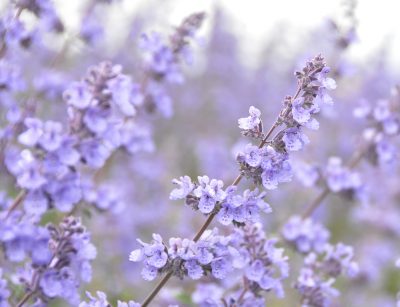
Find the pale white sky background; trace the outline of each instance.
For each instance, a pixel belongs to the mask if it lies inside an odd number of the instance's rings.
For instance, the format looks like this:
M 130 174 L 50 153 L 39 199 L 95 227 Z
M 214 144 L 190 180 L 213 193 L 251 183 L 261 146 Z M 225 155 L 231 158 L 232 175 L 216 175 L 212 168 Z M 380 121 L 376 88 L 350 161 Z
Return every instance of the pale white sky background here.
M 258 48 L 262 47 L 261 41 L 267 38 L 269 33 L 280 24 L 286 23 L 293 25 L 300 31 L 310 31 L 321 25 L 325 18 L 338 16 L 343 13 L 342 0 L 218 0 L 125 0 L 123 4 L 126 11 L 132 11 L 145 4 L 161 8 L 171 24 L 178 24 L 187 15 L 195 11 L 211 11 L 216 4 L 223 7 L 233 19 L 232 28 L 239 34 L 243 41 L 240 48 L 251 57 L 259 52 Z M 351 48 L 351 55 L 355 60 L 362 61 L 368 55 L 380 48 L 385 40 L 390 42 L 388 55 L 396 66 L 400 66 L 400 0 L 357 0 L 356 17 L 358 21 L 358 43 Z
M 306 33 L 319 27 L 327 17 L 334 17 L 342 14 L 341 4 L 344 0 L 210 0 L 123 0 L 111 9 L 113 18 L 110 23 L 116 36 L 118 36 L 118 29 L 125 26 L 123 15 L 131 15 L 144 8 L 150 9 L 154 8 L 156 15 L 163 19 L 158 26 L 177 25 L 186 16 L 193 12 L 200 11 L 212 12 L 214 6 L 220 6 L 226 11 L 232 21 L 231 25 L 233 30 L 241 37 L 242 41 L 240 47 L 247 59 L 256 59 L 263 45 L 262 43 L 277 26 L 284 24 L 290 24 L 299 33 Z M 352 46 L 351 55 L 357 61 L 365 61 L 366 56 L 374 52 L 381 46 L 383 41 L 390 42 L 388 55 L 395 66 L 400 66 L 400 0 L 358 0 L 356 15 L 358 22 L 358 43 Z M 64 19 L 72 25 L 77 23 L 81 17 L 80 10 L 87 2 L 82 0 L 55 0 Z M 5 4 L 7 0 L 0 0 L 0 7 Z M 296 32 L 293 32 L 293 37 L 296 38 Z

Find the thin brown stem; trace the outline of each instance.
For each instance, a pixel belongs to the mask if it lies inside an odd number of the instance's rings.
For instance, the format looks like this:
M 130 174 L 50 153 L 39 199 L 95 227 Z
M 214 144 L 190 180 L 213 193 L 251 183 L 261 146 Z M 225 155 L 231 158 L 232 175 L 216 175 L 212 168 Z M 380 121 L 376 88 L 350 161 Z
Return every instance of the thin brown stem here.
M 229 306 L 225 299 L 223 298 L 222 297 L 221 301 L 224 307 L 229 307 Z
M 31 291 L 27 292 L 21 300 L 16 306 L 19 307 L 21 307 L 34 295 L 35 291 Z
M 17 207 L 22 203 L 25 198 L 27 194 L 27 191 L 25 190 L 21 190 L 20 192 L 14 200 L 14 201 L 8 210 L 8 211 L 5 217 L 4 218 L 5 221 Z
M 217 213 L 212 213 L 207 219 L 195 236 L 193 239 L 194 242 L 196 242 L 200 239 L 202 235 L 207 229 L 209 225 L 210 225 L 214 218 L 216 214 Z
M 38 273 L 36 271 L 33 275 L 31 283 L 31 288 L 22 298 L 17 304 L 16 307 L 21 307 L 36 293 L 38 285 L 39 285 L 40 275 L 36 274 Z
M 249 282 L 246 277 L 243 277 L 243 289 L 237 300 L 237 304 L 240 304 L 238 305 L 239 307 L 241 303 L 242 305 L 242 301 L 245 295 L 249 289 Z
M 154 298 L 167 282 L 172 275 L 172 272 L 168 272 L 163 278 L 154 289 L 150 294 L 144 301 L 141 306 L 144 307 L 148 306 L 150 303 Z
M 319 207 L 323 200 L 328 196 L 330 192 L 329 188 L 326 187 L 314 200 L 305 211 L 302 215 L 302 218 L 305 219 L 311 216 L 315 210 Z
M 21 14 L 24 9 L 25 8 L 21 6 L 19 7 L 18 8 L 14 17 L 16 19 L 18 19 L 19 18 Z
M 42 277 L 42 274 L 37 270 L 33 272 L 33 276 L 31 282 L 31 288 L 24 296 L 21 300 L 16 306 L 18 307 L 22 307 L 38 290 L 39 284 Z M 63 244 L 60 243 L 62 242 L 58 242 L 58 244 L 51 258 L 46 267 L 46 269 L 53 268 L 58 263 L 53 261 L 57 258 L 57 257 Z M 60 236 L 63 237 L 65 233 L 64 231 L 61 231 Z
M 315 199 L 305 211 L 302 215 L 302 218 L 305 219 L 311 216 L 316 209 L 320 206 L 323 201 L 330 193 L 331 192 L 328 187 L 325 187 L 324 189 Z M 347 164 L 348 168 L 351 169 L 355 168 L 361 161 L 365 155 L 370 145 L 369 141 L 367 143 L 363 145 L 361 149 L 355 152 L 349 160 Z
M 348 167 L 351 169 L 355 167 L 361 161 L 365 154 L 367 149 L 368 149 L 368 145 L 367 144 L 363 150 L 361 150 L 357 151 L 351 158 L 348 163 Z
M 237 301 L 238 304 L 240 304 L 241 304 L 244 297 L 248 290 L 246 287 L 242 290 L 242 291 Z M 241 305 L 239 305 L 237 305 L 239 306 Z
M 0 55 L 0 59 L 4 56 L 5 56 L 7 48 L 6 40 L 6 36 L 8 31 L 8 29 L 6 28 L 1 38 Z M 13 18 L 15 19 L 15 20 L 19 18 L 21 14 L 24 9 L 21 5 L 19 8 L 18 6 L 16 13 Z

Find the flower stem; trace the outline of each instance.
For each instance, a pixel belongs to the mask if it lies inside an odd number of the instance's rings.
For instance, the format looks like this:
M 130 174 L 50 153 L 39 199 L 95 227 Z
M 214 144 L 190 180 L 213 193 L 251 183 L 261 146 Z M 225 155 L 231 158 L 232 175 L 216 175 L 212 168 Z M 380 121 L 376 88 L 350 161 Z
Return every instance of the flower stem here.
M 172 272 L 170 272 L 166 274 L 158 284 L 140 306 L 145 307 L 149 305 L 149 304 L 163 287 L 168 281 L 172 275 Z
M 17 307 L 21 307 L 34 295 L 35 291 L 31 291 L 27 292 L 21 300 L 16 306 Z
M 14 200 L 14 201 L 8 210 L 6 215 L 4 218 L 5 221 L 17 207 L 22 203 L 25 198 L 27 194 L 27 191 L 25 190 L 21 190 L 20 192 Z
M 330 192 L 329 188 L 326 187 L 314 200 L 305 211 L 302 215 L 302 219 L 305 219 L 311 216 L 315 210 L 319 207 L 322 202 L 330 193 Z
M 305 219 L 311 216 L 314 212 L 321 204 L 326 197 L 331 193 L 330 189 L 326 186 L 323 191 L 319 194 L 304 212 L 302 215 L 302 218 Z M 350 169 L 351 169 L 355 168 L 365 155 L 370 145 L 370 142 L 366 142 L 363 146 L 363 148 L 359 150 L 354 152 L 354 153 L 349 160 L 347 164 Z
M 33 275 L 31 283 L 31 288 L 22 298 L 17 304 L 16 307 L 21 307 L 36 293 L 40 278 L 40 274 L 36 274 L 38 273 L 36 271 Z
M 7 28 L 6 28 L 2 36 L 1 38 L 0 36 L 0 44 L 1 42 L 0 51 L 0 59 L 4 57 L 7 49 L 6 38 L 6 37 L 8 30 Z M 14 16 L 14 20 L 17 20 L 20 16 L 22 12 L 25 9 L 21 6 L 19 7 L 18 7 Z
M 243 277 L 243 285 L 244 283 L 243 289 L 241 293 L 236 301 L 236 304 L 233 306 L 238 306 L 238 307 L 243 303 L 242 300 L 243 300 L 245 295 L 249 289 L 249 282 L 246 277 Z

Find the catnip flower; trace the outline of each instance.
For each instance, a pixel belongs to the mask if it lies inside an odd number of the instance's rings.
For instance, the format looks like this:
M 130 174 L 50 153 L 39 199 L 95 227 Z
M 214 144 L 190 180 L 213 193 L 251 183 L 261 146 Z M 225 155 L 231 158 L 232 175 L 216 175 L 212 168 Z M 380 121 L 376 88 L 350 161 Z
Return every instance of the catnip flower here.
M 370 105 L 366 100 L 362 100 L 357 108 L 354 109 L 353 115 L 357 118 L 363 119 L 369 122 L 369 127 L 364 130 L 364 138 L 370 144 L 366 156 L 371 163 L 375 165 L 395 165 L 398 156 L 395 143 L 391 139 L 400 133 L 400 110 L 396 96 L 398 93 L 398 89 L 396 88 L 391 98 L 387 100 L 378 100 L 375 106 Z
M 217 202 L 224 200 L 226 196 L 226 192 L 222 188 L 224 183 L 220 180 L 212 179 L 211 182 L 208 176 L 203 176 L 198 178 L 198 186 L 194 189 L 193 193 L 195 197 L 199 198 L 198 207 L 201 212 L 205 214 L 212 212 Z
M 209 214 L 213 211 L 217 204 L 225 199 L 227 195 L 223 188 L 224 183 L 220 180 L 215 179 L 211 179 L 207 176 L 199 176 L 197 184 L 193 184 L 189 176 L 185 176 L 180 178 L 180 180 L 174 179 L 173 183 L 178 185 L 181 187 L 173 190 L 170 195 L 170 199 L 174 200 L 181 199 L 185 199 L 186 203 L 191 206 L 195 209 L 200 211 L 205 214 Z
M 220 206 L 220 210 L 217 215 L 217 219 L 220 223 L 224 225 L 228 225 L 232 223 L 237 224 L 255 223 L 255 222 L 259 221 L 259 213 L 262 212 L 267 213 L 267 214 L 272 212 L 270 205 L 264 201 L 266 194 L 267 193 L 263 192 L 259 193 L 258 189 L 252 190 L 245 190 L 243 195 L 236 194 L 236 187 L 232 187 L 227 189 L 227 196 L 225 200 L 221 202 Z
M 245 176 L 252 179 L 257 184 L 263 183 L 262 184 L 267 190 L 276 189 L 279 183 L 290 181 L 292 175 L 291 168 L 288 158 L 288 154 L 276 151 L 273 147 L 268 145 L 258 150 L 250 145 L 246 147 L 247 153 L 238 153 L 237 159 Z M 258 166 L 253 167 L 246 161 Z M 257 162 L 261 159 L 260 163 Z
M 258 129 L 260 124 L 261 124 L 261 120 L 260 118 L 261 114 L 260 110 L 256 108 L 252 105 L 249 110 L 249 112 L 250 116 L 246 118 L 241 118 L 238 120 L 239 128 L 243 130 L 254 130 Z
M 80 220 L 73 217 L 63 219 L 59 227 L 50 226 L 48 227 L 51 237 L 49 244 L 53 255 L 51 261 L 45 267 L 39 282 L 40 289 L 44 300 L 56 297 L 64 298 L 72 304 L 79 304 L 80 299 L 78 293 L 80 282 L 89 282 L 92 277 L 91 261 L 96 257 L 96 249 L 90 241 L 90 235 L 81 224 Z
M 284 239 L 294 246 L 297 251 L 301 253 L 309 253 L 312 251 L 318 253 L 320 253 L 324 251 L 326 244 L 328 244 L 330 236 L 329 232 L 322 224 L 316 223 L 311 219 L 303 219 L 298 216 L 292 216 L 289 220 L 284 226 L 282 232 Z
M 304 163 L 296 163 L 294 167 L 294 173 L 297 179 L 306 187 L 311 187 L 317 184 L 319 179 L 320 179 L 320 171 L 318 166 L 316 165 Z
M 304 267 L 301 269 L 300 274 L 294 286 L 301 295 L 302 306 L 328 306 L 333 297 L 337 297 L 340 293 L 333 285 L 336 279 L 341 273 L 351 278 L 355 277 L 358 272 L 358 266 L 353 260 L 353 248 L 340 243 L 334 246 L 328 244 L 325 246 L 324 253 L 319 256 L 312 252 L 304 259 Z
M 351 199 L 357 199 L 364 200 L 366 196 L 365 193 L 365 187 L 363 183 L 359 174 L 342 165 L 341 159 L 337 157 L 331 157 L 328 161 L 325 172 L 325 176 L 327 185 L 330 190 L 335 193 L 339 192 Z
M 86 292 L 86 295 L 89 300 L 89 302 L 84 301 L 80 302 L 79 307 L 111 307 L 112 305 L 108 302 L 107 297 L 105 293 L 100 291 L 96 291 L 97 297 L 93 296 L 90 292 Z M 117 307 L 138 307 L 142 306 L 140 304 L 133 301 L 126 302 L 118 301 L 117 303 Z
M 276 297 L 281 299 L 284 297 L 284 293 L 282 281 L 288 277 L 289 272 L 288 257 L 283 254 L 283 249 L 276 247 L 277 239 L 267 239 L 261 223 L 248 224 L 242 228 L 236 228 L 232 235 L 231 244 L 238 252 L 237 257 L 235 257 L 235 276 L 231 276 L 233 282 L 225 284 L 224 288 L 214 282 L 210 282 L 206 284 L 198 284 L 195 291 L 192 295 L 193 301 L 201 306 L 265 306 L 268 296 L 273 293 Z M 234 277 L 242 277 L 238 279 Z
M 84 82 L 75 82 L 70 85 L 70 87 L 64 92 L 63 96 L 68 105 L 81 110 L 88 108 L 91 103 L 93 99 L 93 97 L 90 91 Z
M 160 274 L 167 271 L 180 278 L 187 276 L 194 280 L 198 279 L 209 272 L 217 279 L 223 279 L 234 267 L 233 261 L 237 254 L 236 250 L 229 245 L 230 238 L 218 235 L 217 229 L 206 231 L 197 242 L 188 239 L 172 238 L 169 241 L 169 247 L 164 243 L 160 235 L 154 233 L 152 243 L 145 243 L 140 240 L 138 240 L 142 248 L 132 251 L 128 260 L 135 262 L 143 262 L 142 277 L 146 280 L 153 280 Z
M 241 260 L 237 260 L 244 271 L 244 276 L 252 283 L 259 287 L 250 287 L 256 296 L 262 291 L 273 291 L 278 298 L 284 298 L 284 292 L 282 282 L 289 274 L 288 257 L 284 255 L 284 249 L 276 247 L 278 240 L 274 238 L 267 239 L 261 223 L 254 223 L 246 226 L 242 229 L 235 229 L 232 244 L 239 252 Z
M 283 135 L 282 139 L 285 144 L 285 147 L 287 151 L 297 151 L 301 150 L 304 146 L 310 142 L 308 138 L 305 134 L 302 133 L 301 129 L 297 127 L 292 127 L 294 128 L 288 128 L 285 132 L 284 137 Z
M 185 199 L 193 190 L 195 186 L 192 182 L 190 177 L 188 176 L 187 176 L 180 177 L 180 180 L 174 179 L 172 182 L 180 187 L 175 189 L 170 193 L 170 199 L 172 200 Z
M 260 212 L 268 213 L 272 212 L 271 207 L 264 200 L 266 193 L 257 191 L 259 189 L 251 190 L 245 190 L 242 195 L 237 193 L 237 187 L 233 186 L 224 189 L 222 180 L 210 179 L 206 176 L 198 177 L 198 183 L 193 183 L 189 176 L 183 176 L 180 180 L 174 179 L 172 182 L 180 187 L 173 190 L 170 195 L 170 199 L 174 200 L 181 199 L 185 199 L 185 203 L 194 209 L 198 210 L 204 214 L 209 214 L 213 212 L 217 214 L 217 220 L 223 225 L 253 223 L 259 220 L 259 216 Z

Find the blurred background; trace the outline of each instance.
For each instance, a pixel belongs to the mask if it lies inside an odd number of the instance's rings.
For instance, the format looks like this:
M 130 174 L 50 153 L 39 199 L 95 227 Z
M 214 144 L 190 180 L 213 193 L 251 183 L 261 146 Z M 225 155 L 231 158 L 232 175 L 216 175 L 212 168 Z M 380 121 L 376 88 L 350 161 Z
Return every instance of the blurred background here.
M 116 213 L 102 213 L 83 207 L 86 222 L 99 252 L 94 264 L 93 280 L 86 288 L 91 291 L 101 290 L 107 293 L 111 301 L 130 299 L 141 301 L 154 285 L 141 279 L 139 265 L 128 261 L 129 252 L 138 247 L 136 237 L 148 242 L 153 232 L 162 234 L 165 239 L 171 236 L 192 236 L 205 219 L 179 202 L 169 201 L 168 196 L 172 188 L 171 179 L 186 175 L 194 178 L 203 174 L 221 179 L 227 184 L 237 175 L 236 154 L 248 141 L 238 133 L 237 118 L 247 116 L 249 105 L 254 105 L 262 111 L 265 128 L 275 120 L 285 95 L 293 95 L 296 88 L 295 70 L 301 68 L 305 61 L 320 53 L 324 55 L 339 86 L 333 95 L 335 105 L 324 107 L 320 116 L 320 130 L 309 132 L 311 142 L 302 153 L 294 153 L 295 163 L 308 163 L 324 165 L 330 156 L 339 156 L 346 160 L 353 152 L 361 137 L 364 125 L 353 118 L 352 111 L 363 99 L 372 102 L 389 97 L 399 78 L 400 33 L 398 29 L 400 2 L 395 0 L 355 1 L 282 0 L 278 1 L 202 0 L 142 0 L 100 1 L 56 0 L 55 6 L 65 28 L 62 33 L 50 34 L 42 39 L 47 51 L 18 54 L 16 60 L 29 68 L 32 83 L 51 76 L 54 83 L 50 89 L 45 89 L 37 112 L 43 117 L 63 119 L 65 106 L 60 97 L 65 85 L 82 77 L 88 67 L 104 60 L 122 64 L 125 72 L 138 77 L 142 59 L 138 42 L 141 34 L 156 31 L 167 38 L 184 18 L 194 12 L 205 11 L 207 18 L 194 43 L 193 63 L 184 66 L 185 84 L 169 86 L 174 110 L 172 118 L 152 117 L 155 150 L 130 156 L 122 153 L 113 156 L 106 169 L 96 176 L 97 183 L 106 185 L 123 208 Z M 333 241 L 354 245 L 364 276 L 354 283 L 339 283 L 339 289 L 345 289 L 333 306 L 394 306 L 396 293 L 400 288 L 400 275 L 392 270 L 393 255 L 400 255 L 399 237 L 400 233 L 399 210 L 399 171 L 397 165 L 378 172 L 365 164 L 359 168 L 370 190 L 369 203 L 361 205 L 332 195 L 318 213 L 318 218 L 332 230 Z M 300 212 L 318 193 L 317 189 L 304 188 L 298 180 L 269 193 L 268 200 L 275 212 L 265 218 L 264 223 L 271 235 L 276 235 L 279 226 L 292 215 Z M 160 295 L 159 306 L 167 306 L 165 302 L 178 303 L 182 306 L 193 306 L 191 295 L 197 285 L 174 279 Z M 294 276 L 287 283 L 288 301 L 271 300 L 270 306 L 296 306 L 296 294 L 290 289 Z M 376 220 L 371 218 L 377 210 L 387 212 Z M 55 213 L 46 217 L 46 221 L 58 218 Z M 50 306 L 65 306 L 64 302 L 55 302 Z M 32 16 L 22 15 L 29 21 Z

